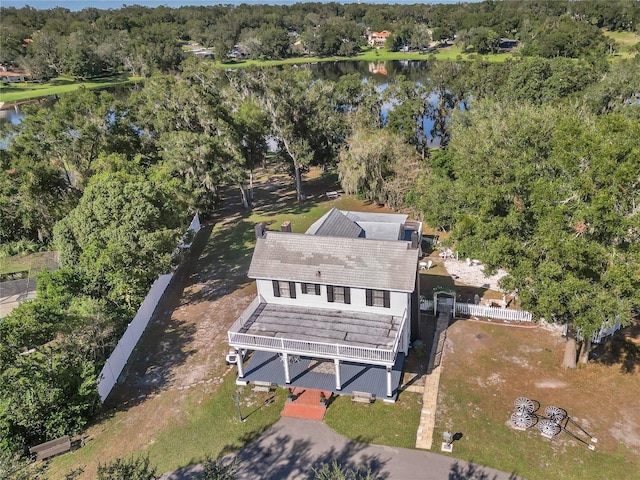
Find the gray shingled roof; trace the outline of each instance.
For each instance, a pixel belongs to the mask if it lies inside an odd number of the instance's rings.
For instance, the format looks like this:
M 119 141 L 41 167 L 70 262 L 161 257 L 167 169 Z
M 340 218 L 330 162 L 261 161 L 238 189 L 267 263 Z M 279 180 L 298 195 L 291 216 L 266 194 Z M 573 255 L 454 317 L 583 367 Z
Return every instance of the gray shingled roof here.
M 368 212 L 348 211 L 342 211 L 350 220 L 358 222 L 373 222 L 390 223 L 403 224 L 408 220 L 408 215 L 402 214 Z
M 307 230 L 306 234 L 316 235 L 338 237 L 356 238 L 364 235 L 362 228 L 345 216 L 342 212 L 335 208 L 332 208 L 328 213 L 323 216 Z
M 365 231 L 364 237 L 368 239 L 385 240 L 405 240 L 400 237 L 401 228 L 402 224 L 396 223 L 372 222 L 368 222 L 358 221 L 357 224 Z
M 257 239 L 248 275 L 255 279 L 273 279 L 289 281 L 304 282 L 408 292 L 414 291 L 418 249 L 411 249 L 408 242 L 320 236 L 282 232 L 267 232 L 266 238 Z

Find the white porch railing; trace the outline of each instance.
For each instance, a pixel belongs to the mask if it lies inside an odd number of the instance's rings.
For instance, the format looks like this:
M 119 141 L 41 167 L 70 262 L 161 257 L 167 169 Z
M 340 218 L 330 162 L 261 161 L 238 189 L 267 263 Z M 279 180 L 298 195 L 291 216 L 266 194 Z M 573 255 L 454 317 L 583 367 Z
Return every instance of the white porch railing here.
M 490 318 L 514 321 L 521 321 L 532 322 L 532 314 L 526 311 L 492 307 L 486 307 L 473 304 L 462 303 L 456 302 L 456 314 L 467 315 Z
M 235 348 L 279 352 L 284 352 L 295 355 L 309 355 L 322 358 L 335 359 L 380 365 L 394 365 L 399 342 L 406 322 L 407 311 L 405 311 L 392 349 L 383 349 L 327 343 L 293 339 L 270 337 L 239 332 L 260 305 L 261 300 L 258 296 L 245 310 L 231 327 L 228 332 L 229 345 Z
M 395 351 L 353 346 L 281 338 L 267 337 L 250 334 L 228 332 L 229 344 L 235 348 L 279 352 L 284 352 L 294 355 L 308 355 L 325 358 L 376 364 L 392 365 L 395 361 Z
M 433 312 L 433 301 L 431 300 L 424 299 L 420 301 L 420 310 L 423 311 L 429 311 Z

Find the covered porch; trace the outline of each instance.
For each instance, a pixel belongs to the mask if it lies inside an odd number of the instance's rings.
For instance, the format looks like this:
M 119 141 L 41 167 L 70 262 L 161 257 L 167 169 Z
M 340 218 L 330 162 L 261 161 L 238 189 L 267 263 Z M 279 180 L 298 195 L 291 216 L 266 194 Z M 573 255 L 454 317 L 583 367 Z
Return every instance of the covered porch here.
M 370 365 L 352 362 L 340 362 L 340 375 L 342 383 L 340 390 L 336 389 L 335 374 L 335 366 L 333 361 L 301 356 L 288 356 L 291 382 L 286 382 L 283 356 L 273 352 L 255 351 L 244 367 L 243 381 L 252 382 L 267 382 L 283 387 L 297 387 L 310 388 L 352 396 L 354 392 L 368 392 L 383 400 L 393 401 L 397 398 L 404 360 L 404 354 L 399 352 L 390 373 L 392 389 L 391 397 L 387 396 L 388 378 L 386 366 Z
M 389 401 L 395 401 L 408 339 L 407 310 L 401 315 L 378 314 L 307 306 L 271 304 L 265 303 L 258 297 L 243 313 L 228 331 L 229 343 L 238 353 L 238 382 L 266 382 L 284 386 L 297 386 L 348 394 L 355 392 L 366 392 Z M 243 350 L 254 352 L 248 364 L 244 365 Z

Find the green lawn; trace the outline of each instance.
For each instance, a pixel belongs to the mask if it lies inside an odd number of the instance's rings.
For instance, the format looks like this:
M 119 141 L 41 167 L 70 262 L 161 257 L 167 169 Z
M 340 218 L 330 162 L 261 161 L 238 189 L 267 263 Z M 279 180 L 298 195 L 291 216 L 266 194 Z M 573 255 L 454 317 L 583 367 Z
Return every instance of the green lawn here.
M 632 51 L 632 47 L 640 42 L 640 36 L 634 32 L 623 32 L 605 31 L 604 34 L 608 37 L 613 39 L 619 44 L 619 48 L 614 57 L 617 58 L 630 58 L 636 55 L 636 52 Z
M 415 448 L 416 437 L 422 405 L 422 395 L 414 393 L 402 392 L 399 396 L 397 402 L 392 404 L 386 404 L 380 399 L 371 404 L 355 403 L 348 397 L 341 396 L 334 400 L 328 409 L 325 416 L 325 423 L 335 431 L 349 438 L 360 442 L 406 448 Z
M 58 265 L 57 260 L 57 252 L 48 251 L 46 252 L 41 252 L 25 255 L 19 255 L 8 257 L 0 257 L 0 275 L 8 274 L 25 271 L 31 272 L 32 276 L 33 276 L 43 269 L 56 269 Z
M 143 77 L 129 76 L 117 76 L 83 81 L 74 80 L 69 78 L 60 77 L 44 83 L 37 83 L 25 82 L 0 86 L 0 102 L 11 102 L 20 101 L 60 94 L 76 90 L 82 87 L 89 89 L 96 89 L 136 82 L 141 81 Z
M 216 62 L 219 65 L 225 68 L 245 68 L 253 66 L 274 66 L 324 62 L 347 61 L 365 61 L 369 62 L 399 60 L 429 60 L 434 58 L 438 60 L 470 60 L 474 58 L 474 55 L 462 54 L 460 47 L 455 46 L 451 46 L 428 53 L 404 52 L 394 52 L 383 49 L 370 49 L 355 57 L 340 57 L 336 56 L 328 57 L 300 57 L 277 60 L 246 60 L 220 63 Z M 493 62 L 502 62 L 511 57 L 511 54 L 483 55 L 484 59 Z
M 231 396 L 237 387 L 235 383 L 235 372 L 231 372 L 223 377 L 224 381 L 217 390 L 207 397 L 187 397 L 184 402 L 166 408 L 180 408 L 180 420 L 173 422 L 165 428 L 151 441 L 146 449 L 136 452 L 134 456 L 148 455 L 152 465 L 157 466 L 158 472 L 165 472 L 204 461 L 207 456 L 214 458 L 238 449 L 258 436 L 267 428 L 278 420 L 286 397 L 286 392 L 281 389 L 272 394 L 272 400 L 265 405 L 265 395 L 253 393 L 249 387 L 241 387 L 242 396 L 241 411 L 245 421 L 239 422 L 236 404 L 232 400 Z M 51 478 L 59 478 L 81 465 L 87 465 L 101 458 L 103 448 L 111 448 L 107 443 L 117 438 L 124 442 L 129 434 L 123 426 L 126 421 L 127 411 L 119 411 L 103 424 L 103 432 L 71 455 L 63 455 L 53 460 L 50 471 Z

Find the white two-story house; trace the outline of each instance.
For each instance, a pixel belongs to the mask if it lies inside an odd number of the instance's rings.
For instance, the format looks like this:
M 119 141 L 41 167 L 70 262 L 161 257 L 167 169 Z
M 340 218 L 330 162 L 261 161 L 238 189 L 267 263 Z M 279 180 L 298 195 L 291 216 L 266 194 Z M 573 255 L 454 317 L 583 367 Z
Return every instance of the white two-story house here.
M 366 392 L 388 401 L 395 401 L 404 359 L 408 351 L 412 327 L 418 320 L 418 284 L 417 265 L 420 249 L 422 224 L 408 220 L 406 215 L 340 211 L 334 208 L 303 233 L 290 233 L 290 224 L 284 223 L 281 231 L 266 231 L 263 223 L 256 226 L 256 244 L 248 274 L 257 284 L 257 297 L 228 330 L 229 345 L 237 351 L 238 383 L 267 382 L 281 386 L 293 386 L 318 389 L 344 394 Z M 253 352 L 247 361 L 243 356 L 243 352 Z

